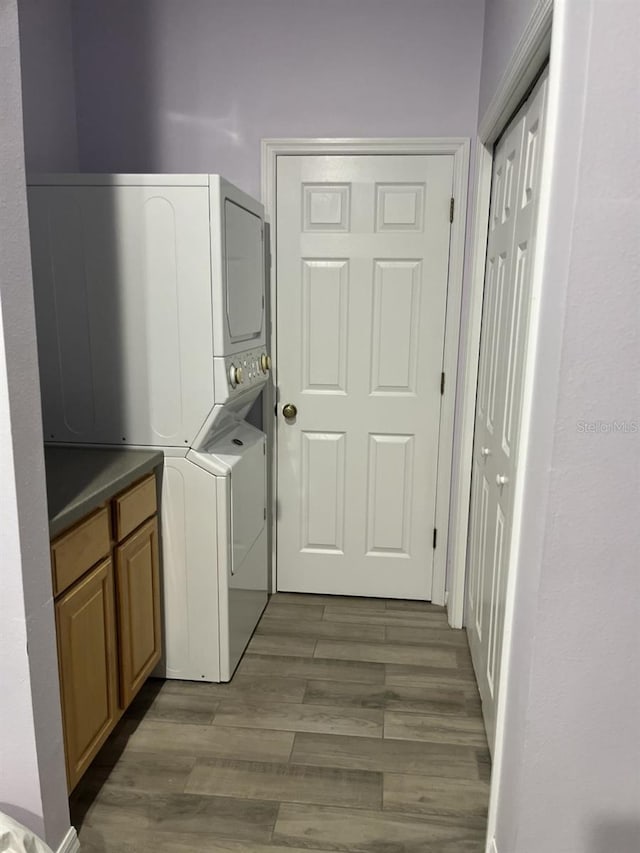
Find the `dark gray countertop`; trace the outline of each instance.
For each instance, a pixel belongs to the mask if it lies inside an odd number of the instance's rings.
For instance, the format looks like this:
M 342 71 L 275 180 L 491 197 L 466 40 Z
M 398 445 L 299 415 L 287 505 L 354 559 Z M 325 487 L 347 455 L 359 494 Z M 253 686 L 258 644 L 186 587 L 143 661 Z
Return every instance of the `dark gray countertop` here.
M 109 449 L 45 446 L 45 457 L 50 533 L 52 539 L 132 483 L 163 463 L 163 452 L 154 450 L 136 450 L 124 448 Z

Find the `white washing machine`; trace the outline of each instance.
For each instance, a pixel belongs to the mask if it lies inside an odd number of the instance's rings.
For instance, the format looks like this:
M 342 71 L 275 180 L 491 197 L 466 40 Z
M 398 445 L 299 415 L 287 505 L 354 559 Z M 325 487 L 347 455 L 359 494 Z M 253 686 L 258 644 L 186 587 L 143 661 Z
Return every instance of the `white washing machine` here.
M 179 455 L 166 451 L 163 481 L 163 535 L 166 650 L 161 666 L 162 673 L 169 678 L 228 682 L 233 674 L 267 601 L 267 550 L 266 437 L 263 433 L 241 419 L 219 433 L 215 432 L 201 450 L 191 450 Z
M 162 500 L 164 658 L 161 673 L 172 678 L 218 681 L 230 679 L 267 600 L 268 576 L 265 436 L 243 420 L 268 380 L 270 362 L 266 352 L 264 226 L 262 205 L 217 175 L 42 175 L 31 180 L 28 194 L 45 436 L 52 443 L 160 447 L 165 453 Z

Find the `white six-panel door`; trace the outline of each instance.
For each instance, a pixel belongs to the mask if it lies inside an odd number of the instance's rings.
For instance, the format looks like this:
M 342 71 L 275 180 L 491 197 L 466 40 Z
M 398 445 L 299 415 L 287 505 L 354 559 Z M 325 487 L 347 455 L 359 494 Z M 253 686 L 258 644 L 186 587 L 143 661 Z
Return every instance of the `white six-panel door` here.
M 424 599 L 431 598 L 433 543 L 450 228 L 453 156 L 279 156 L 277 172 L 277 357 L 278 385 L 277 582 L 279 590 Z M 283 414 L 285 404 L 296 406 L 297 416 L 285 418 Z
M 546 74 L 503 136 L 495 151 L 486 270 L 472 472 L 472 487 L 467 588 L 467 628 L 474 666 L 481 694 L 489 744 L 493 746 L 503 632 L 515 479 L 518 474 L 518 450 L 524 353 L 528 327 L 532 257 L 540 179 L 546 85 Z

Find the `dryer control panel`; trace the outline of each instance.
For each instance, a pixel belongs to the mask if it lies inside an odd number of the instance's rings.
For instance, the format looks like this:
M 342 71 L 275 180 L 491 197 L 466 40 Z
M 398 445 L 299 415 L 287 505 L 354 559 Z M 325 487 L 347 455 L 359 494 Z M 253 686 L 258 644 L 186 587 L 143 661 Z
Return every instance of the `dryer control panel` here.
M 241 394 L 241 393 L 265 384 L 268 378 L 271 368 L 271 360 L 264 348 L 257 348 L 219 359 L 214 359 L 215 389 L 215 402 L 219 405 Z

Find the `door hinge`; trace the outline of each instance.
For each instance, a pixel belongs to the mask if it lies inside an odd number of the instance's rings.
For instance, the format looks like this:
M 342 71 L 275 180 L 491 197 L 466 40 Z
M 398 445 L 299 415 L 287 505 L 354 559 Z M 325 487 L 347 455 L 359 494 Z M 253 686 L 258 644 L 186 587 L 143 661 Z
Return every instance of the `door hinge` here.
M 454 197 L 451 197 L 450 202 L 450 214 L 449 212 L 450 223 L 453 223 L 454 219 L 454 215 L 455 201 Z
M 441 395 L 444 395 L 445 385 L 445 372 L 441 372 L 441 380 L 440 387 Z
M 435 549 L 437 544 L 437 528 L 434 528 L 433 533 L 433 549 Z

